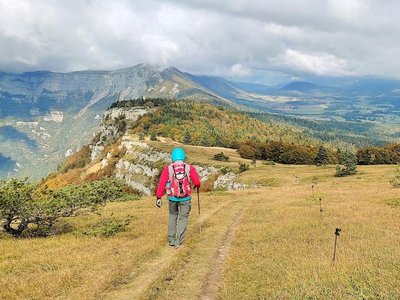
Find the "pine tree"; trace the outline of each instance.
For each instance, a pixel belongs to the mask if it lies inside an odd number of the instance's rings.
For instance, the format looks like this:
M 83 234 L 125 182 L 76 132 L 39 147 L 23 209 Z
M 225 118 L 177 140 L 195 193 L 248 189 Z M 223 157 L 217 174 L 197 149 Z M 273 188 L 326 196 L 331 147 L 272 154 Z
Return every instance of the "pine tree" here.
M 340 165 L 342 162 L 342 152 L 340 148 L 337 148 L 336 155 L 337 160 Z
M 189 131 L 187 130 L 185 131 L 184 140 L 184 144 L 190 144 L 191 142 L 191 135 Z
M 314 159 L 314 162 L 316 166 L 320 166 L 328 164 L 329 160 L 326 149 L 321 145 L 317 154 Z

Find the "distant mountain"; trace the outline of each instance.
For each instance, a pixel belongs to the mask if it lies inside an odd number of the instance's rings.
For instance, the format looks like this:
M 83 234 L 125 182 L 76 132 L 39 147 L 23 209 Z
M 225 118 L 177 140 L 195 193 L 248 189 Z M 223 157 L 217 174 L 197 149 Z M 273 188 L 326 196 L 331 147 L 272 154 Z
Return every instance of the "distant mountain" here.
M 274 87 L 267 86 L 262 84 L 253 83 L 243 82 L 231 82 L 231 84 L 235 87 L 248 92 L 260 94 L 276 94 L 278 93 L 278 89 Z
M 0 73 L 0 153 L 15 163 L 12 169 L 0 166 L 0 177 L 9 176 L 30 176 L 40 178 L 56 168 L 60 161 L 73 153 L 92 138 L 104 112 L 114 101 L 141 98 L 193 99 L 228 106 L 234 106 L 251 110 L 323 120 L 387 123 L 391 126 L 390 131 L 396 137 L 400 115 L 399 94 L 400 86 L 397 81 L 381 82 L 375 87 L 365 79 L 343 79 L 341 88 L 307 82 L 292 82 L 280 89 L 257 84 L 232 82 L 221 77 L 195 75 L 183 72 L 173 67 L 163 69 L 158 67 L 146 64 L 140 64 L 135 66 L 113 71 L 82 71 L 67 73 L 58 73 L 46 71 L 31 72 L 20 74 Z
M 311 83 L 305 82 L 292 82 L 281 88 L 281 90 L 292 91 L 305 91 L 303 92 L 316 90 L 320 87 L 319 86 Z
M 344 93 L 344 91 L 339 88 L 330 86 L 322 86 L 307 82 L 301 81 L 297 82 L 292 82 L 282 87 L 280 90 L 285 91 L 295 92 L 306 93 L 318 93 L 333 94 Z
M 83 71 L 67 73 L 57 73 L 45 71 L 31 72 L 20 74 L 0 73 L 0 135 L 1 147 L 0 152 L 18 162 L 18 171 L 15 176 L 32 175 L 36 177 L 43 176 L 55 168 L 64 157 L 74 152 L 90 139 L 95 129 L 98 125 L 105 109 L 116 100 L 131 99 L 142 97 L 185 98 L 231 104 L 231 102 L 223 97 L 222 92 L 218 94 L 211 85 L 202 85 L 201 81 L 187 73 L 182 72 L 172 67 L 164 69 L 145 64 L 135 66 L 114 71 Z M 6 168 L 0 166 L 0 177 L 5 176 Z
M 239 94 L 238 90 L 232 83 L 225 79 L 221 77 L 211 76 L 196 76 L 186 73 L 187 76 L 193 81 L 199 84 L 203 87 L 204 87 L 208 90 L 213 92 L 213 94 L 219 95 L 227 99 L 229 99 Z

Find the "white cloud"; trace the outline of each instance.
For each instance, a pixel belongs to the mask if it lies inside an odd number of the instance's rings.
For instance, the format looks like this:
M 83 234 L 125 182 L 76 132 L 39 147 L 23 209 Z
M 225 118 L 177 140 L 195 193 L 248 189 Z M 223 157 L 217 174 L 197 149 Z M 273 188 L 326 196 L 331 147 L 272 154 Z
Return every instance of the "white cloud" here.
M 242 77 L 249 76 L 251 73 L 251 69 L 241 64 L 234 64 L 229 70 L 228 75 L 232 77 Z
M 331 54 L 323 53 L 314 53 L 310 54 L 291 49 L 287 49 L 284 55 L 277 58 L 277 62 L 291 68 L 308 73 L 320 75 L 352 75 L 347 69 L 347 64 L 345 59 L 339 58 Z
M 81 69 L 116 69 L 144 62 L 165 66 L 172 65 L 189 72 L 231 76 L 239 78 L 250 77 L 255 74 L 261 78 L 263 70 L 268 78 L 271 70 L 298 76 L 302 73 L 333 76 L 350 75 L 377 75 L 398 78 L 400 45 L 398 19 L 400 2 L 392 0 L 383 1 L 375 0 L 238 0 L 224 1 L 202 0 L 100 0 L 72 1 L 52 0 L 1 0 L 0 5 L 0 71 L 16 72 L 41 69 L 57 71 L 69 71 Z

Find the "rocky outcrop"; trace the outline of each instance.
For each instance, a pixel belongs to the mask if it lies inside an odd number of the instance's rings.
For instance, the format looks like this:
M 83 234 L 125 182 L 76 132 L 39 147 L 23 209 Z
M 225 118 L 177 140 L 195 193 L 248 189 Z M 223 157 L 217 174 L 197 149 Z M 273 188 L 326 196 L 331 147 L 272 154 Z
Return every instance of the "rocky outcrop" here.
M 225 174 L 218 177 L 213 186 L 214 189 L 225 189 L 229 191 L 232 190 L 242 190 L 252 188 L 259 188 L 262 186 L 255 184 L 251 185 L 240 183 L 236 181 L 238 176 L 238 175 L 232 172 L 229 172 Z
M 117 126 L 113 125 L 110 125 L 104 124 L 100 126 L 99 131 L 97 134 L 99 134 L 99 140 L 93 145 L 91 145 L 91 159 L 92 161 L 98 157 L 99 155 L 103 150 L 106 144 L 114 142 L 118 137 L 119 135 L 119 131 Z
M 137 106 L 139 107 L 125 108 L 113 108 L 106 111 L 103 118 L 107 119 L 107 118 L 115 120 L 116 119 L 122 118 L 126 120 L 136 121 L 139 117 L 149 112 L 150 109 L 147 107 L 141 107 Z
M 212 166 L 200 166 L 196 165 L 195 167 L 199 175 L 201 182 L 204 182 L 208 180 L 210 176 L 220 173 L 220 169 L 216 168 Z
M 122 119 L 124 123 L 128 120 L 131 121 L 135 121 L 141 116 L 142 116 L 150 111 L 150 108 L 144 107 L 133 107 L 129 108 L 114 108 L 107 110 L 104 114 L 102 123 L 97 134 L 99 139 L 91 147 L 91 160 L 96 159 L 103 150 L 106 145 L 115 141 L 124 133 L 125 126 L 121 125 Z
M 122 139 L 120 147 L 125 147 L 126 151 L 125 156 L 118 161 L 116 165 L 116 178 L 124 180 L 127 185 L 145 195 L 150 195 L 151 191 L 154 187 L 154 182 L 160 173 L 162 168 L 169 160 L 169 153 L 159 151 L 140 141 L 134 140 L 126 134 Z

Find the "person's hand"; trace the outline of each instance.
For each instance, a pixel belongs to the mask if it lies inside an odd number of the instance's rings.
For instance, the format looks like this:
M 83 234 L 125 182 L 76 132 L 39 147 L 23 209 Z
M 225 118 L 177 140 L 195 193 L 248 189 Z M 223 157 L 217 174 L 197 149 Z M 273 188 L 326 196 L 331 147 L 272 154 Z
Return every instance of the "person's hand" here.
M 162 201 L 161 198 L 157 198 L 156 201 L 156 205 L 159 209 L 162 205 Z

